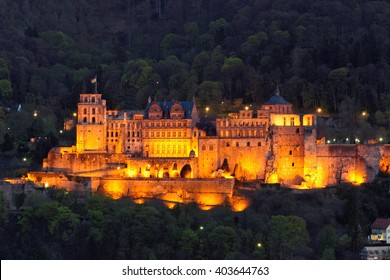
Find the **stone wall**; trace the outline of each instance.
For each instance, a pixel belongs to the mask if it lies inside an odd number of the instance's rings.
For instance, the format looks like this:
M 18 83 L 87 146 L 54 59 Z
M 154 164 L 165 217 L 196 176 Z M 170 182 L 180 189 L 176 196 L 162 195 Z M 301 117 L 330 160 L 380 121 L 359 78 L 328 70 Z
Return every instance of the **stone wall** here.
M 91 185 L 93 186 L 93 191 L 103 190 L 115 198 L 119 198 L 123 196 L 129 196 L 134 199 L 155 198 L 170 202 L 182 203 L 195 202 L 201 205 L 211 206 L 220 205 L 232 197 L 234 183 L 234 179 L 226 179 L 222 178 L 216 179 L 162 179 L 156 180 L 145 179 L 97 178 L 93 178 Z

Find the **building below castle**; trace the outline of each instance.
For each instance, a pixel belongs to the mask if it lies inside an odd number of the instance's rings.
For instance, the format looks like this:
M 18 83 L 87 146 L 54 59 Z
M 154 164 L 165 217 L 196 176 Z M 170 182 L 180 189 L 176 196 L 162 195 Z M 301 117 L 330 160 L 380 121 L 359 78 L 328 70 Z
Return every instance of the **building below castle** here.
M 59 185 L 58 174 L 101 179 L 95 185 L 95 189 L 103 184 L 112 189 L 103 179 L 108 178 L 118 178 L 122 180 L 164 180 L 169 182 L 173 178 L 199 179 L 230 178 L 243 181 L 254 180 L 267 183 L 279 183 L 286 186 L 305 188 L 318 188 L 342 182 L 350 182 L 357 185 L 372 181 L 379 171 L 388 172 L 390 164 L 390 145 L 338 144 L 328 144 L 323 140 L 318 140 L 316 128 L 317 119 L 315 114 L 294 114 L 292 104 L 285 100 L 277 91 L 269 100 L 256 109 L 249 107 L 242 108 L 238 113 L 231 113 L 223 117 L 218 117 L 206 123 L 200 117 L 195 101 L 174 101 L 152 102 L 150 99 L 144 112 L 124 110 L 107 110 L 106 103 L 101 94 L 80 94 L 78 109 L 76 131 L 76 145 L 69 147 L 57 147 L 52 149 L 43 163 L 44 172 L 29 174 L 30 178 L 36 182 L 51 185 Z M 123 194 L 129 193 L 132 188 L 124 188 L 117 181 L 116 187 Z

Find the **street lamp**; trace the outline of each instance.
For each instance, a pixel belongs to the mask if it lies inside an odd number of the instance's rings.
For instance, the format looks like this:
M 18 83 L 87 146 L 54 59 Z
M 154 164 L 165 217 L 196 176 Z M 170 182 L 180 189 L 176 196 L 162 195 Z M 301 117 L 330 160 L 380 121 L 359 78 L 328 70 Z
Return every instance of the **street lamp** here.
M 317 113 L 321 113 L 322 112 L 322 108 L 318 107 L 320 108 L 317 108 Z

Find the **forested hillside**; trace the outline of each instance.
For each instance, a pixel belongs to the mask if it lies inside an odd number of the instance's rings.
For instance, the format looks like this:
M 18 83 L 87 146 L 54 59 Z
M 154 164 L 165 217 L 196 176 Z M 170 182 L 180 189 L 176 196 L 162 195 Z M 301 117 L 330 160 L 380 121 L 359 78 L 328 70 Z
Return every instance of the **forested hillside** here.
M 191 99 L 195 95 L 201 108 L 207 104 L 213 113 L 223 113 L 243 103 L 261 103 L 270 97 L 278 84 L 283 96 L 295 105 L 297 112 L 312 112 L 321 105 L 325 113 L 337 114 L 351 132 L 359 125 L 366 134 L 374 133 L 372 128 L 387 130 L 390 118 L 390 1 L 252 0 L 181 0 L 78 0 L 58 1 L 0 0 L 0 100 L 4 109 L 0 116 L 0 144 L 3 152 L 10 149 L 9 140 L 26 141 L 31 137 L 46 136 L 56 138 L 64 117 L 70 116 L 75 109 L 78 93 L 93 90 L 90 80 L 97 74 L 99 92 L 103 93 L 111 108 L 143 109 L 149 95 L 154 99 Z M 34 109 L 44 113 L 46 119 L 34 124 L 30 114 Z M 20 103 L 25 116 L 15 115 Z M 369 113 L 363 120 L 360 114 L 363 110 Z M 18 127 L 17 133 L 11 127 Z

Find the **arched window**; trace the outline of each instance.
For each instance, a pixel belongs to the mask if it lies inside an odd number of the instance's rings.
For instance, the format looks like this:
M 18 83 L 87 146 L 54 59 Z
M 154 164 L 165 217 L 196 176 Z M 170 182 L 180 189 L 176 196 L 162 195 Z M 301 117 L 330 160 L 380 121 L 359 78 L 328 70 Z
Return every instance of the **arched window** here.
M 84 124 L 85 123 L 87 122 L 87 118 L 85 116 L 83 119 Z
M 299 134 L 299 128 L 296 129 L 296 134 Z
M 96 121 L 95 117 L 92 117 L 92 123 L 95 123 Z
M 85 107 L 83 111 L 85 115 L 86 113 L 87 115 L 87 109 Z
M 206 144 L 205 146 L 203 143 L 202 148 L 203 151 L 206 150 Z
M 261 142 L 258 142 L 258 146 L 261 146 Z
M 173 166 L 173 170 L 177 170 L 177 163 L 174 163 Z
M 239 147 L 239 142 L 236 142 L 236 147 Z
M 210 151 L 214 150 L 213 149 L 213 145 L 210 145 L 209 148 Z

